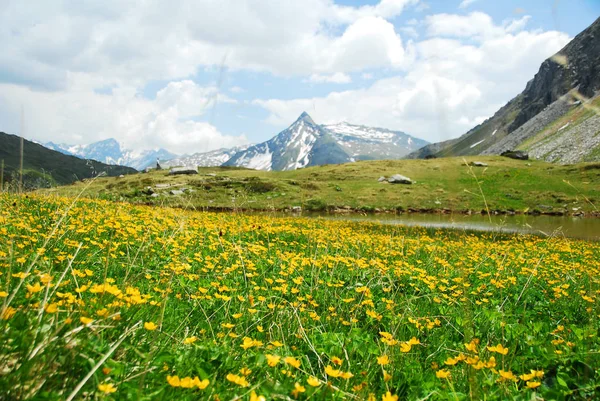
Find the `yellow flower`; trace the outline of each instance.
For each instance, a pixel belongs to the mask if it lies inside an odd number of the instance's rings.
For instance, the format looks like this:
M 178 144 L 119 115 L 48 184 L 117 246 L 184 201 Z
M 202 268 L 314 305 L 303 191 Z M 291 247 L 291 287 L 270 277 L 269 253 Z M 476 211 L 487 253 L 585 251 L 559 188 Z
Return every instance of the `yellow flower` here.
M 191 377 L 185 377 L 180 380 L 180 387 L 185 388 L 192 388 L 194 385 L 193 381 Z
M 466 349 L 471 352 L 475 353 L 479 352 L 477 350 L 477 345 L 479 344 L 479 340 L 477 339 L 473 339 L 470 343 L 466 343 L 464 344 Z
M 510 371 L 499 370 L 498 372 L 502 380 L 507 380 L 516 381 L 517 379 L 515 375 Z
M 227 380 L 242 387 L 247 387 L 250 385 L 249 384 L 245 377 L 236 375 L 234 374 L 228 374 L 226 377 Z
M 80 317 L 80 322 L 84 324 L 84 325 L 88 325 L 90 324 L 95 320 L 90 318 L 84 317 Z
M 389 357 L 386 355 L 382 355 L 384 356 L 377 357 L 377 363 L 380 365 L 386 365 L 390 363 Z
M 151 322 L 145 322 L 144 324 L 144 328 L 149 331 L 153 331 L 157 329 L 158 327 L 155 323 Z
M 36 293 L 41 291 L 45 288 L 41 286 L 39 282 L 36 282 L 35 285 L 26 285 L 28 292 L 32 293 Z
M 300 360 L 299 360 L 294 357 L 287 357 L 283 359 L 285 363 L 292 366 L 296 368 L 299 368 L 301 364 Z
M 294 391 L 298 393 L 302 393 L 306 391 L 305 387 L 300 384 L 301 383 L 296 382 Z
M 382 401 L 398 401 L 398 396 L 396 395 L 392 395 L 389 391 L 384 395 L 382 397 Z
M 185 338 L 183 342 L 183 343 L 187 345 L 192 344 L 198 340 L 199 339 L 195 336 L 190 336 L 192 337 Z
M 5 291 L 0 291 L 0 298 L 6 298 L 8 295 L 9 294 Z
M 334 369 L 331 365 L 328 365 L 325 370 L 325 373 L 329 376 L 336 378 L 341 376 L 342 374 L 343 373 L 339 370 Z
M 528 381 L 526 384 L 528 388 L 533 389 L 538 387 L 542 384 L 540 382 L 534 381 Z
M 331 358 L 331 362 L 337 365 L 341 365 L 343 362 L 341 358 L 337 357 L 335 357 L 335 356 Z
M 243 376 L 247 376 L 251 374 L 251 370 L 245 367 L 243 367 L 240 371 L 240 372 Z
M 354 375 L 350 372 L 342 372 L 340 376 L 341 377 L 345 379 L 349 379 L 353 377 Z
M 411 351 L 411 344 L 410 344 L 406 342 L 400 344 L 400 351 L 404 353 L 407 353 Z
M 407 343 L 412 346 L 413 345 L 419 345 L 421 344 L 420 339 L 419 341 L 416 337 L 412 337 Z
M 167 382 L 173 387 L 179 387 L 180 385 L 180 380 L 178 376 L 172 376 L 168 375 L 167 378 Z
M 497 345 L 492 347 L 488 346 L 487 347 L 487 348 L 489 351 L 498 353 L 502 355 L 506 355 L 508 352 L 509 351 L 508 348 L 505 348 L 500 344 Z
M 520 379 L 524 381 L 529 381 L 536 377 L 534 373 L 529 373 L 531 374 L 523 374 L 519 376 Z
M 211 382 L 207 379 L 200 381 L 198 377 L 195 377 L 194 380 L 194 385 L 200 389 L 201 390 L 205 389 L 210 383 Z
M 281 357 L 276 355 L 272 355 L 266 354 L 268 355 L 265 355 L 267 360 L 267 364 L 271 367 L 272 367 L 276 366 L 279 362 L 281 358 Z
M 50 314 L 52 313 L 56 313 L 58 310 L 57 304 L 55 303 L 50 303 L 52 304 L 48 304 L 45 309 L 45 312 Z
M 436 371 L 436 377 L 442 379 L 446 379 L 450 377 L 450 371 L 449 371 L 445 369 L 441 369 L 441 370 Z
M 106 394 L 113 393 L 117 390 L 112 383 L 104 383 L 98 385 L 98 390 Z
M 258 395 L 254 392 L 256 391 L 252 391 L 250 395 L 250 401 L 266 401 L 266 399 L 265 397 L 261 395 Z
M 318 387 L 320 385 L 320 381 L 315 377 L 314 376 L 310 376 L 307 380 L 307 382 L 310 386 L 314 387 Z

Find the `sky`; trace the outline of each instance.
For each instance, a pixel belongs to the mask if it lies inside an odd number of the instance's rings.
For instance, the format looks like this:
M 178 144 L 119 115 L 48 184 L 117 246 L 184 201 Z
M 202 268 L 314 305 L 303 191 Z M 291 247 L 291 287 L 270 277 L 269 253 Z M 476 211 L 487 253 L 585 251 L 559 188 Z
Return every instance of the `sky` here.
M 290 125 L 305 110 L 320 124 L 346 122 L 403 131 L 433 143 L 459 136 L 491 116 L 504 104 L 522 91 L 544 62 L 600 16 L 600 0 L 168 0 L 0 0 L 0 130 L 42 142 L 85 144 L 112 137 L 133 150 L 164 148 L 179 155 L 265 141 Z

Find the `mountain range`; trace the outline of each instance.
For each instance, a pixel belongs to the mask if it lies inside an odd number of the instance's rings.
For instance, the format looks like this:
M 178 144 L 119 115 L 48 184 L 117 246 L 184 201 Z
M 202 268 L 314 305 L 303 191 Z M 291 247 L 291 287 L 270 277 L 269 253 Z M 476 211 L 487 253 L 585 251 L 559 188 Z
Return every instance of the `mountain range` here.
M 427 142 L 410 136 L 402 132 L 342 123 L 334 125 L 317 125 L 305 111 L 292 125 L 268 141 L 251 146 L 247 149 L 237 153 L 222 165 L 227 166 L 236 166 L 264 170 L 290 170 L 317 165 L 346 163 L 358 160 L 398 159 L 427 144 Z
M 497 155 L 509 150 L 521 150 L 527 152 L 532 158 L 561 163 L 569 163 L 600 160 L 600 52 L 600 17 L 556 54 L 543 62 L 538 72 L 532 80 L 528 82 L 524 91 L 506 104 L 491 117 L 462 136 L 448 141 L 428 145 L 410 154 L 408 158 L 442 157 L 468 155 Z
M 62 153 L 68 155 L 76 156 L 80 158 L 94 160 L 113 165 L 121 165 L 131 167 L 140 170 L 156 164 L 157 159 L 164 160 L 169 160 L 178 156 L 164 149 L 152 150 L 135 151 L 123 149 L 117 140 L 111 138 L 86 145 L 76 145 L 58 144 L 51 142 L 41 144 L 48 148 Z
M 86 178 L 91 178 L 103 172 L 110 176 L 118 176 L 122 174 L 131 174 L 136 173 L 135 169 L 122 166 L 109 165 L 93 160 L 86 160 L 49 149 L 39 144 L 23 139 L 23 182 L 24 188 L 29 189 L 52 186 L 58 184 L 68 184 Z M 18 136 L 0 132 L 0 158 L 4 163 L 3 182 L 14 182 L 19 180 L 20 160 L 20 144 L 21 138 Z
M 162 167 L 187 166 L 210 167 L 219 166 L 227 161 L 237 153 L 245 150 L 252 145 L 243 145 L 231 148 L 222 148 L 207 152 L 201 152 L 190 155 L 183 155 L 160 163 Z

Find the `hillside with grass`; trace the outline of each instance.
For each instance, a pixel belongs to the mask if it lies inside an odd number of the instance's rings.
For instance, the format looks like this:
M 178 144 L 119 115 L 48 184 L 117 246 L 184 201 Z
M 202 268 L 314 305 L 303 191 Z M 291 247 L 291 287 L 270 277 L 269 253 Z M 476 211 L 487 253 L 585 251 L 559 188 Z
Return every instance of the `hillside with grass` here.
M 166 171 L 158 171 L 119 178 L 98 178 L 93 181 L 43 191 L 51 194 L 73 196 L 81 193 L 87 197 L 156 205 L 173 206 L 195 209 L 236 210 L 281 210 L 300 207 L 304 211 L 344 211 L 385 212 L 418 211 L 422 212 L 445 211 L 479 213 L 487 207 L 491 212 L 506 213 L 590 214 L 599 212 L 596 208 L 600 200 L 600 164 L 586 163 L 564 166 L 538 161 L 521 161 L 495 156 L 434 159 L 428 160 L 362 161 L 340 165 L 328 165 L 281 172 L 270 172 L 228 167 L 200 168 L 198 175 L 184 176 L 172 176 Z M 414 180 L 412 185 L 395 184 L 379 181 L 380 177 L 388 177 L 399 173 Z M 468 165 L 477 161 L 487 164 L 487 168 Z
M 94 177 L 101 173 L 105 173 L 109 176 L 116 176 L 137 173 L 135 169 L 127 167 L 109 165 L 92 160 L 84 160 L 74 156 L 70 156 L 47 148 L 31 141 L 24 140 L 23 157 L 23 184 L 25 189 L 33 189 L 41 187 L 49 187 L 59 185 L 69 184 L 82 179 Z M 4 180 L 5 184 L 14 186 L 19 181 L 20 159 L 20 137 L 0 132 L 0 160 L 4 160 Z

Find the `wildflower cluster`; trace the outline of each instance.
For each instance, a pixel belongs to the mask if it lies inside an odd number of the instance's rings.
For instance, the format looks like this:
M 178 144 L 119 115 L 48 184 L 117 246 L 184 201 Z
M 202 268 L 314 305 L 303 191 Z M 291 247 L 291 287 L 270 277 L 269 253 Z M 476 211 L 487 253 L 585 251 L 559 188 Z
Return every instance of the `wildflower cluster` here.
M 188 399 L 305 399 L 352 398 L 374 400 L 422 399 L 436 393 L 442 399 L 464 398 L 465 393 L 473 399 L 556 399 L 575 393 L 591 399 L 600 382 L 595 370 L 600 364 L 600 303 L 600 243 L 528 236 L 503 236 L 311 219 L 201 213 L 90 200 L 0 194 L 0 340 L 3 346 L 0 352 L 0 392 L 8 399 L 64 399 L 74 391 L 81 397 Z

